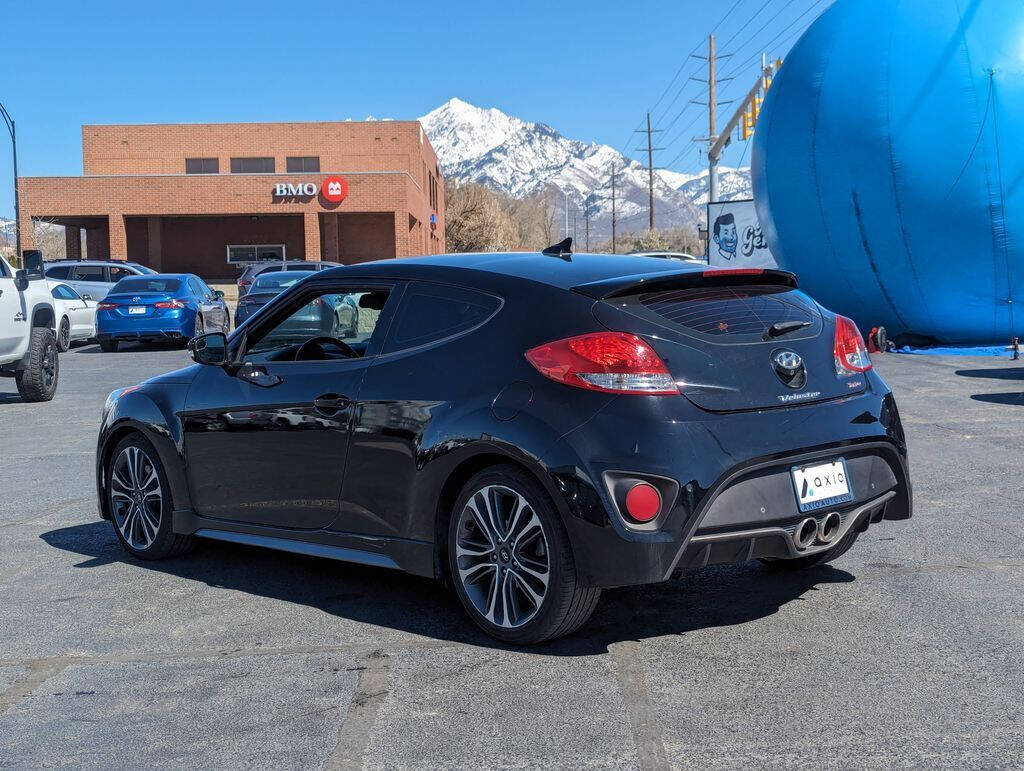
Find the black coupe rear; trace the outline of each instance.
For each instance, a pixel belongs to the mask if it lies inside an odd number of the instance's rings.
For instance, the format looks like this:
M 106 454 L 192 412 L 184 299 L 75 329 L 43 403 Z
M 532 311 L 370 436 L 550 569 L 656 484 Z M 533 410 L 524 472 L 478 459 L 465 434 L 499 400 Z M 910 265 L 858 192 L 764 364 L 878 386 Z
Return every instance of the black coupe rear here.
M 760 560 L 774 569 L 806 568 L 837 558 L 872 524 L 911 517 L 911 493 L 904 437 L 894 398 L 873 367 L 858 329 L 800 292 L 792 275 L 780 271 L 720 270 L 651 258 L 559 253 L 481 254 L 381 261 L 323 271 L 287 289 L 230 335 L 208 334 L 190 343 L 198 364 L 110 394 L 104 413 L 96 460 L 100 510 L 130 553 L 154 560 L 183 552 L 199 536 L 397 569 L 450 581 L 472 621 L 498 639 L 525 644 L 568 634 L 588 620 L 603 587 L 655 582 L 714 563 Z M 357 307 L 358 325 L 341 322 L 297 336 L 295 322 L 321 307 Z

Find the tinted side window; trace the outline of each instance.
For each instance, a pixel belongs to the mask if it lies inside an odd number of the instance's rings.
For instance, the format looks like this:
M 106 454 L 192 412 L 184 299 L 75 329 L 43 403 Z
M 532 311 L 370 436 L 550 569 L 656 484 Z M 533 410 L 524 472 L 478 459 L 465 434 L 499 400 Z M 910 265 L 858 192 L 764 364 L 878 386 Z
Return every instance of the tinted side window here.
M 94 265 L 84 265 L 82 266 L 77 266 L 74 271 L 74 279 L 80 281 L 107 282 L 104 266 Z
M 189 288 L 192 293 L 197 296 L 202 297 L 205 295 L 197 280 L 191 277 L 188 281 Z
M 46 278 L 59 279 L 68 279 L 71 270 L 71 266 L 65 266 L 59 266 L 51 268 L 45 271 Z
M 466 331 L 486 321 L 502 304 L 498 298 L 477 291 L 448 286 L 418 282 L 410 287 L 403 298 L 388 340 L 384 349 L 385 353 L 406 349 L 432 342 Z
M 123 278 L 135 275 L 137 274 L 128 268 L 117 266 L 109 266 L 110 276 L 110 281 L 115 283 Z

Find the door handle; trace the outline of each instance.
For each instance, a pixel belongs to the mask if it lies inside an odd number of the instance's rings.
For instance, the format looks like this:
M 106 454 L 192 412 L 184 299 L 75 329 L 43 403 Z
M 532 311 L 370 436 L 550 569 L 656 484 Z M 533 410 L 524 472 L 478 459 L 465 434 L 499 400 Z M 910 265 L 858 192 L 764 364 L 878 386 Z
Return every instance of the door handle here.
M 325 414 L 332 415 L 343 409 L 350 404 L 350 400 L 346 397 L 335 394 L 325 394 L 313 399 L 313 405 L 315 410 Z

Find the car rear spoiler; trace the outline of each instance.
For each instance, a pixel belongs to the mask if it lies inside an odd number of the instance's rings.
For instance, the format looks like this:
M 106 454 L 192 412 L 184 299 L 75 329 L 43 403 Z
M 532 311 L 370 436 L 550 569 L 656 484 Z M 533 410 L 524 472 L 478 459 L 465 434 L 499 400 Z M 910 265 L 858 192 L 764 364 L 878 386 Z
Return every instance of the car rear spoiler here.
M 572 291 L 599 300 L 650 292 L 707 286 L 752 285 L 773 285 L 794 289 L 798 286 L 796 276 L 790 272 L 773 269 L 749 268 L 706 268 L 657 273 L 650 273 L 616 277 L 572 286 Z

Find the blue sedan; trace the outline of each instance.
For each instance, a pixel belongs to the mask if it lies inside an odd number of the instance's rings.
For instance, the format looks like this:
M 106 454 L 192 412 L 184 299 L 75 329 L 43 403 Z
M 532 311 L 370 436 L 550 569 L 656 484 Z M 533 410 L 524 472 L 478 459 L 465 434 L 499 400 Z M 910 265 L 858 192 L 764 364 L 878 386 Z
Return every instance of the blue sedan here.
M 120 342 L 131 341 L 173 341 L 185 343 L 191 338 L 207 332 L 229 331 L 230 317 L 222 292 L 212 290 L 202 279 L 192 274 L 156 274 L 145 276 L 133 276 L 120 280 L 97 307 L 97 336 L 102 349 L 109 352 L 116 351 Z

